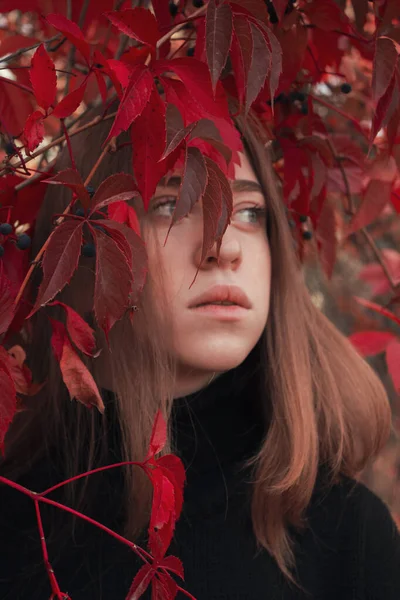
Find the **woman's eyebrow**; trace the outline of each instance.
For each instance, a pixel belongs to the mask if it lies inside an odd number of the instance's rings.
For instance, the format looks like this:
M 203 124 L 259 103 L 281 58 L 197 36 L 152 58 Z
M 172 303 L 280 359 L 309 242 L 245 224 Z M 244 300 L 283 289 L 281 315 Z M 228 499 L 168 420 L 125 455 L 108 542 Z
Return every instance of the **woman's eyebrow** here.
M 252 180 L 240 179 L 242 180 L 233 180 L 231 183 L 231 187 L 232 191 L 237 193 L 244 192 L 257 192 L 263 194 L 262 186 L 256 181 Z M 181 178 L 177 176 L 172 176 L 167 180 L 164 178 L 161 179 L 158 185 L 162 187 L 179 187 L 181 183 Z

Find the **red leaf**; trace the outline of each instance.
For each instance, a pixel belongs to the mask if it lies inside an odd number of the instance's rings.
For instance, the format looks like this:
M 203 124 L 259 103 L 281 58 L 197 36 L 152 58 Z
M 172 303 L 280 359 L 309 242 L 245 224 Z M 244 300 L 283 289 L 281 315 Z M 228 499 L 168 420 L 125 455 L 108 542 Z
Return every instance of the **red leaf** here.
M 264 2 L 260 2 L 259 0 L 234 0 L 230 2 L 232 10 L 235 14 L 242 11 L 239 9 L 244 9 L 245 14 L 250 14 L 258 20 L 265 24 L 269 24 L 269 18 L 267 9 Z
M 388 344 L 397 338 L 393 333 L 380 331 L 364 331 L 362 332 L 357 332 L 349 336 L 348 338 L 358 351 L 364 356 L 379 354 L 387 349 Z
M 194 128 L 197 122 L 192 123 L 185 128 L 181 114 L 178 108 L 174 104 L 168 103 L 166 109 L 166 147 L 162 155 L 162 159 L 166 158 L 170 153 L 181 145 L 181 144 L 188 136 Z
M 149 536 L 149 547 L 154 557 L 158 559 L 163 558 L 169 546 L 173 535 L 176 520 L 175 511 L 175 498 L 174 487 L 169 478 L 165 476 L 161 469 L 153 468 L 150 473 L 151 479 L 153 486 L 153 496 L 151 516 L 148 530 Z
M 8 350 L 10 366 L 10 373 L 14 382 L 17 393 L 31 396 L 36 394 L 43 385 L 43 384 L 32 383 L 32 374 L 29 368 L 24 363 L 26 358 L 26 354 L 22 347 L 17 344 Z
M 139 236 L 141 235 L 140 224 L 135 210 L 129 205 L 125 202 L 116 202 L 108 206 L 108 215 L 110 219 L 122 224 L 126 224 Z
M 39 105 L 46 111 L 52 106 L 56 98 L 57 86 L 57 78 L 54 64 L 44 47 L 42 43 L 37 49 L 33 55 L 29 74 L 36 99 Z
M 114 240 L 119 246 L 121 250 L 125 255 L 133 274 L 133 278 L 131 294 L 131 299 L 133 303 L 143 289 L 146 280 L 148 269 L 148 260 L 145 243 L 135 231 L 132 227 L 119 223 L 115 221 L 98 219 L 94 222 L 103 227 L 110 235 L 114 236 Z M 121 234 L 128 244 L 127 246 L 124 240 L 121 239 Z M 130 251 L 130 255 L 127 251 L 129 245 Z
M 394 322 L 400 325 L 400 318 L 398 317 L 388 310 L 377 304 L 373 302 L 360 297 L 354 296 L 354 299 L 360 304 L 390 319 Z
M 278 17 L 279 21 L 281 21 L 285 13 L 285 11 L 288 5 L 288 0 L 273 0 L 273 3 L 277 17 Z
M 350 222 L 346 231 L 346 235 L 349 235 L 359 229 L 368 225 L 377 219 L 382 212 L 386 204 L 390 202 L 392 182 L 373 179 L 369 183 L 365 192 L 363 200 L 359 209 Z
M 61 14 L 50 14 L 45 17 L 49 24 L 53 26 L 57 30 L 63 33 L 63 34 L 81 53 L 87 63 L 90 64 L 90 46 L 86 41 L 82 32 L 76 23 L 72 22 Z
M 216 233 L 215 235 L 217 243 L 217 254 L 219 255 L 221 243 L 222 243 L 222 237 L 225 232 L 230 220 L 233 209 L 233 199 L 232 190 L 230 185 L 224 174 L 217 164 L 208 159 L 207 162 L 207 166 L 208 176 L 212 172 L 213 176 L 218 180 L 221 191 L 221 201 L 222 199 L 221 213 L 217 225 Z
M 14 301 L 15 295 L 12 290 L 10 282 L 5 273 L 2 267 L 3 263 L 2 261 L 0 272 L 0 335 L 6 332 L 14 316 L 15 308 Z
M 59 172 L 51 178 L 43 180 L 45 182 L 43 183 L 64 185 L 68 187 L 77 195 L 81 202 L 84 208 L 89 208 L 89 206 L 91 201 L 89 193 L 88 193 L 79 173 L 75 169 L 69 168 Z
M 326 31 L 331 31 L 337 29 L 343 31 L 347 31 L 349 22 L 345 14 L 335 1 L 336 0 L 314 0 L 310 3 L 306 3 L 302 8 L 303 12 L 307 15 L 311 23 L 321 30 Z
M 61 323 L 57 322 L 58 324 L 59 332 L 56 331 L 55 337 L 51 341 L 56 357 L 58 358 L 59 348 L 55 347 L 59 342 L 60 332 L 64 332 L 61 358 L 59 362 L 63 380 L 68 390 L 71 400 L 75 398 L 76 400 L 89 407 L 96 406 L 99 412 L 103 413 L 105 408 L 97 386 L 90 372 L 81 360 L 73 348 L 65 331 L 64 327 Z M 52 327 L 56 321 L 52 320 Z
M 147 460 L 152 457 L 159 453 L 164 448 L 167 438 L 167 430 L 166 423 L 161 411 L 159 410 L 156 415 L 153 426 L 149 447 L 148 453 L 146 459 Z
M 158 28 L 157 20 L 150 10 L 141 7 L 137 7 L 132 9 L 127 9 L 118 11 L 106 12 L 105 15 L 121 32 L 138 41 L 155 49 L 157 41 L 160 35 Z
M 123 92 L 122 88 L 126 88 L 129 82 L 129 78 L 132 72 L 132 68 L 127 66 L 127 64 L 121 61 L 113 59 L 107 59 L 105 67 L 106 67 L 106 71 L 110 78 L 117 92 L 119 97 L 122 98 Z
M 388 368 L 389 373 L 392 379 L 393 384 L 396 391 L 398 394 L 400 391 L 400 342 L 398 338 L 397 340 L 393 341 L 387 346 L 386 353 L 386 360 Z
M 172 227 L 177 222 L 189 214 L 195 204 L 202 198 L 206 188 L 208 178 L 206 165 L 204 157 L 198 148 L 192 147 L 188 147 L 186 151 L 184 169 L 179 194 L 174 212 L 172 218 L 171 224 L 167 233 L 166 240 Z
M 202 264 L 205 258 L 207 253 L 214 243 L 218 235 L 218 225 L 222 212 L 222 191 L 220 182 L 216 172 L 217 166 L 207 157 L 205 157 L 208 175 L 208 181 L 203 196 L 203 243 L 200 264 Z
M 7 80 L 2 79 L 0 82 L 0 111 L 2 123 L 2 129 L 6 129 L 9 134 L 15 136 L 19 136 L 23 130 L 27 119 L 33 108 L 33 96 L 18 88 L 11 84 L 7 83 Z
M 157 458 L 157 465 L 162 468 L 164 473 L 170 480 L 173 484 L 175 493 L 175 514 L 177 520 L 181 514 L 183 503 L 183 490 L 186 479 L 186 474 L 184 466 L 181 460 L 178 456 L 171 454 Z
M 214 101 L 212 86 L 209 69 L 206 64 L 192 57 L 180 57 L 172 60 L 163 60 L 157 61 L 152 68 L 156 75 L 162 75 L 163 72 L 171 71 L 177 74 L 189 91 L 191 95 L 199 105 L 211 115 L 225 118 L 229 114 L 225 92 L 218 98 L 218 102 Z M 219 82 L 216 89 L 217 94 L 222 82 Z M 192 120 L 197 120 L 198 116 Z
M 119 106 L 118 111 L 109 134 L 104 144 L 105 145 L 112 137 L 117 136 L 123 131 L 126 131 L 139 115 L 141 115 L 145 107 L 149 100 L 154 87 L 153 77 L 146 66 L 140 65 L 134 69 L 129 78 L 129 85 L 125 90 Z
M 137 600 L 141 597 L 148 587 L 156 572 L 154 568 L 151 564 L 147 563 L 142 566 L 136 575 L 129 590 L 126 600 Z
M 5 349 L 0 346 L 0 453 L 4 453 L 4 442 L 6 434 L 16 412 L 17 402 L 15 386 L 10 371 L 9 356 Z
M 174 556 L 170 555 L 171 556 L 164 557 L 161 562 L 160 566 L 164 567 L 178 575 L 181 579 L 184 579 L 184 571 L 182 561 L 178 558 Z
M 72 341 L 81 351 L 89 356 L 95 357 L 99 355 L 99 352 L 95 353 L 96 343 L 93 329 L 88 324 L 78 313 L 69 306 L 59 301 L 55 301 L 49 304 L 51 306 L 60 306 L 65 310 L 67 318 L 66 323 L 66 328 Z
M 81 103 L 86 89 L 86 84 L 80 86 L 65 96 L 59 103 L 55 108 L 51 114 L 58 118 L 63 119 L 69 116 L 75 112 Z
M 210 0 L 207 7 L 206 20 L 206 50 L 207 60 L 210 72 L 214 95 L 217 82 L 226 63 L 232 39 L 232 13 L 229 4 L 221 4 L 217 7 L 214 0 Z
M 252 23 L 250 23 L 250 27 L 252 35 L 253 45 L 253 53 L 249 73 L 248 73 L 245 109 L 246 113 L 248 112 L 252 104 L 257 97 L 264 84 L 266 77 L 272 66 L 272 57 L 264 36 L 258 28 Z
M 177 150 L 168 155 L 166 159 L 160 160 L 165 147 L 166 140 L 165 104 L 154 87 L 149 101 L 142 114 L 132 125 L 131 130 L 131 137 L 133 144 L 133 166 L 136 179 L 142 198 L 145 210 L 147 211 L 150 200 L 154 193 L 158 182 L 163 177 L 176 161 L 177 155 Z
M 156 577 L 152 581 L 152 595 L 151 600 L 174 600 L 178 591 L 178 587 L 176 582 L 172 578 L 169 574 L 158 572 Z
M 375 51 L 373 68 L 372 87 L 373 100 L 377 103 L 382 96 L 384 95 L 392 80 L 396 67 L 398 55 L 395 45 L 391 39 L 384 37 L 380 37 L 376 40 Z
M 129 305 L 129 296 L 132 284 L 132 273 L 126 256 L 113 238 L 107 235 L 100 230 L 92 228 L 96 246 L 96 271 L 94 297 L 94 308 L 96 319 L 108 339 L 108 334 L 113 325 L 122 317 Z
M 50 237 L 49 244 L 44 254 L 42 265 L 43 269 L 43 279 L 40 285 L 35 306 L 29 317 L 40 307 L 51 301 L 58 292 L 60 292 L 71 279 L 78 265 L 82 241 L 82 232 L 83 222 L 79 222 L 75 220 L 66 220 L 58 226 L 52 233 Z
M 92 211 L 97 210 L 114 202 L 126 201 L 139 194 L 139 193 L 134 177 L 128 174 L 122 172 L 111 175 L 101 183 L 92 199 Z
M 25 144 L 29 152 L 33 152 L 42 141 L 43 141 L 45 133 L 44 125 L 43 121 L 44 117 L 43 113 L 39 109 L 30 114 L 25 124 L 23 135 Z
M 252 34 L 248 20 L 238 16 L 234 16 L 233 21 L 234 28 L 231 51 L 231 60 L 238 92 L 240 105 L 243 103 L 252 59 L 253 51 L 253 41 Z

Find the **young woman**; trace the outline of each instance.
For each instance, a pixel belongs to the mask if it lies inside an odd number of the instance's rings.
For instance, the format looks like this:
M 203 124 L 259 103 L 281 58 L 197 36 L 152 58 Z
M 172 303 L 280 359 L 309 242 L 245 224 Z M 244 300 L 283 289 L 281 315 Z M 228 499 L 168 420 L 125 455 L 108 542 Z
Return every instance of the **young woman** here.
M 100 331 L 101 356 L 88 362 L 107 407 L 103 416 L 69 399 L 50 348 L 48 314 L 57 315 L 56 307 L 35 313 L 28 331 L 28 360 L 36 380 L 48 381 L 39 396 L 31 398 L 27 410 L 19 414 L 10 432 L 1 474 L 39 491 L 98 465 L 145 458 L 156 411 L 161 408 L 168 419 L 169 442 L 164 452 L 174 451 L 184 462 L 187 477 L 183 509 L 168 553 L 182 559 L 186 582 L 178 582 L 198 600 L 290 600 L 308 598 L 324 600 L 398 600 L 400 596 L 400 536 L 385 504 L 355 478 L 366 464 L 378 454 L 390 432 L 390 408 L 382 383 L 346 339 L 312 303 L 296 259 L 286 215 L 273 174 L 269 153 L 259 139 L 255 120 L 246 126 L 236 119 L 245 146 L 233 181 L 234 210 L 217 258 L 216 247 L 211 248 L 204 262 L 200 264 L 203 230 L 201 202 L 172 228 L 164 246 L 177 197 L 180 174 L 160 183 L 146 214 L 138 199 L 132 201 L 138 214 L 149 262 L 149 274 L 132 323 L 125 317 L 111 329 L 109 350 Z M 42 510 L 50 561 L 61 587 L 74 600 L 123 600 L 141 563 L 128 548 L 94 526 L 45 505 Z M 141 545 L 145 545 L 152 488 L 138 468 L 107 470 L 56 490 L 51 497 L 75 507 Z M 42 556 L 32 501 L 14 490 L 1 486 L 0 597 L 4 600 L 48 600 L 51 591 Z M 79 270 L 59 297 L 91 322 L 94 258 L 82 257 Z M 88 174 L 110 129 L 107 121 L 73 138 L 73 151 L 83 178 Z M 32 258 L 51 232 L 53 213 L 61 213 L 70 199 L 67 191 L 50 186 L 36 225 Z M 127 145 L 106 157 L 91 184 L 95 187 L 110 174 L 131 171 L 131 147 Z M 195 308 L 200 303 L 219 299 L 215 286 L 232 286 L 230 298 L 243 306 L 235 311 L 221 307 Z M 56 170 L 70 167 L 68 155 L 63 153 Z M 32 301 L 40 281 L 39 269 L 32 287 Z

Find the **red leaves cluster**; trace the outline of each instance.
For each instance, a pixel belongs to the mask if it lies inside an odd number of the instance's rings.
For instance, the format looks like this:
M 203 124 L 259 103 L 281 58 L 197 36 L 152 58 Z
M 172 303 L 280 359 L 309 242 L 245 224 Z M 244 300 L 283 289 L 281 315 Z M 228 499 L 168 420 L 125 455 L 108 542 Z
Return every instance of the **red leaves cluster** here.
M 265 125 L 265 133 L 278 146 L 276 169 L 282 183 L 284 201 L 295 224 L 294 235 L 301 259 L 306 251 L 303 239 L 305 216 L 314 232 L 320 259 L 328 278 L 332 276 L 339 240 L 372 224 L 389 206 L 400 213 L 400 116 L 399 17 L 397 0 L 375 3 L 351 0 L 354 18 L 334 0 L 271 0 L 209 0 L 198 10 L 191 8 L 172 17 L 167 0 L 152 0 L 152 10 L 143 7 L 129 8 L 126 2 L 114 11 L 112 1 L 89 2 L 88 12 L 79 14 L 81 3 L 72 3 L 72 19 L 58 13 L 57 1 L 51 14 L 41 0 L 25 0 L 24 7 L 38 17 L 35 36 L 10 35 L 1 40 L 1 56 L 27 45 L 38 45 L 23 69 L 15 68 L 15 81 L 0 75 L 0 128 L 9 147 L 0 187 L 1 221 L 32 228 L 46 185 L 63 185 L 71 190 L 71 203 L 58 220 L 40 255 L 43 277 L 34 308 L 23 304 L 21 287 L 29 268 L 27 257 L 15 249 L 16 234 L 0 236 L 2 250 L 0 278 L 0 334 L 3 340 L 23 326 L 25 318 L 46 306 L 59 306 L 65 311 L 65 325 L 50 316 L 52 348 L 71 398 L 103 411 L 102 398 L 82 356 L 97 356 L 94 332 L 80 316 L 55 298 L 76 273 L 85 241 L 95 247 L 93 310 L 97 322 L 107 337 L 111 328 L 135 303 L 146 282 L 147 256 L 136 212 L 129 201 L 140 197 L 146 212 L 159 180 L 179 168 L 182 182 L 170 228 L 190 213 L 197 202 L 202 201 L 204 222 L 202 261 L 215 241 L 219 248 L 232 214 L 233 200 L 229 182 L 243 144 L 231 116 L 234 111 L 248 117 L 251 108 Z M 120 104 L 105 144 L 114 142 L 121 132 L 130 131 L 134 177 L 121 173 L 113 174 L 91 196 L 71 155 L 72 168 L 56 173 L 29 173 L 30 158 L 46 135 L 58 133 L 60 122 L 68 143 L 69 117 L 74 117 L 100 94 L 105 111 L 116 95 Z M 134 580 L 129 597 L 138 598 L 152 581 L 154 598 L 174 598 L 178 588 L 170 573 L 184 577 L 179 559 L 165 556 L 182 506 L 183 468 L 176 456 L 155 457 L 164 447 L 166 434 L 162 417 L 158 414 L 148 456 L 143 466 L 154 484 L 153 507 L 148 540 L 154 562 L 146 562 Z M 23 396 L 36 393 L 40 384 L 33 383 L 22 348 L 0 348 L 0 451 L 8 428 Z M 399 357 L 399 338 L 391 333 L 367 332 L 356 333 L 350 340 L 364 355 L 384 351 L 396 389 L 400 388 L 396 367 Z M 384 289 L 375 264 L 360 275 L 375 285 L 375 292 Z M 351 218 L 339 232 L 338 206 L 341 201 Z M 179 33 L 185 37 L 182 47 L 170 34 L 179 23 L 192 28 L 190 34 L 181 26 Z M 340 91 L 343 81 L 354 85 L 353 105 Z M 400 324 L 395 314 L 372 303 L 368 307 Z M 84 217 L 74 213 L 77 204 L 84 208 Z M 57 34 L 56 48 L 45 41 Z M 6 12 L 16 7 L 6 2 L 2 9 Z M 368 107 L 357 113 L 356 102 Z M 383 254 L 388 263 L 398 259 L 390 256 Z M 121 36 L 127 36 L 128 42 L 121 45 Z M 28 187 L 25 177 L 34 174 Z M 190 46 L 195 56 L 185 54 Z

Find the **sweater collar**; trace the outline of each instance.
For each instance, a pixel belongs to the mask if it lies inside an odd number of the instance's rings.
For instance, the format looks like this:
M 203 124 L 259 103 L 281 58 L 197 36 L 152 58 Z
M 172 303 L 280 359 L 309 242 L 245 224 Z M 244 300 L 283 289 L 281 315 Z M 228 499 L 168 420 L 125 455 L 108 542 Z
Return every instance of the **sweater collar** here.
M 172 435 L 175 453 L 181 458 L 185 466 L 188 480 L 192 481 L 198 476 L 217 469 L 224 470 L 250 457 L 260 446 L 264 429 L 262 422 L 261 398 L 261 374 L 258 345 L 239 366 L 224 373 L 204 388 L 186 396 L 175 399 L 172 411 Z

